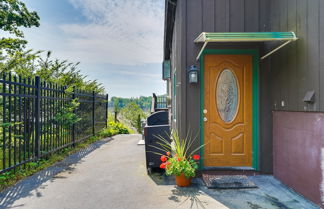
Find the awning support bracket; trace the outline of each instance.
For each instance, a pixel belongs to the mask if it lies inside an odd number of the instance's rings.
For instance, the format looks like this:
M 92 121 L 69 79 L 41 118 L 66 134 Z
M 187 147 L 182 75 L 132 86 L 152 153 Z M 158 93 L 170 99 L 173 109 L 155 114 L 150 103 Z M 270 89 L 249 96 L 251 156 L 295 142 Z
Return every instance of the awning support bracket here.
M 206 47 L 208 43 L 207 41 L 205 42 L 204 42 L 203 46 L 200 51 L 197 57 L 196 56 L 196 60 L 200 60 L 199 59 L 202 53 Z
M 261 57 L 261 61 L 262 60 L 266 58 L 275 52 L 287 45 L 293 41 L 294 40 L 291 40 L 287 41 L 276 48 L 272 50 L 268 53 L 265 55 Z

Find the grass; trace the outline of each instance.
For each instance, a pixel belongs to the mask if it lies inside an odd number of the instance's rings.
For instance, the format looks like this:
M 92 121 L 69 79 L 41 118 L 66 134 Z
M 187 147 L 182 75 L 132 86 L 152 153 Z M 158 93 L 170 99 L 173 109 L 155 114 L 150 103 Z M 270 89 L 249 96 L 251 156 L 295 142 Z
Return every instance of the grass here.
M 127 127 L 122 124 L 118 123 L 113 124 L 110 122 L 108 128 L 104 129 L 99 133 L 95 136 L 91 137 L 84 141 L 79 143 L 74 147 L 69 147 L 65 148 L 58 152 L 47 156 L 36 161 L 31 162 L 24 164 L 26 165 L 4 173 L 0 174 L 0 192 L 7 188 L 14 185 L 19 181 L 23 179 L 36 173 L 37 172 L 47 168 L 58 162 L 63 160 L 66 157 L 72 154 L 77 152 L 91 144 L 103 138 L 104 138 L 119 134 L 128 134 L 129 132 Z

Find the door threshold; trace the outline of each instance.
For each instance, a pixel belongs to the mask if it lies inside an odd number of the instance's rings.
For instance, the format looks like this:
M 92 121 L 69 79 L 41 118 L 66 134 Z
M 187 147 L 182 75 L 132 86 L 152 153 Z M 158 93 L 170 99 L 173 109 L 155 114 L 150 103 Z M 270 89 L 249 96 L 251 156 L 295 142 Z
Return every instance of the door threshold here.
M 260 175 L 260 173 L 258 171 L 251 167 L 206 167 L 200 170 L 199 171 L 199 176 L 203 175 L 203 174 L 222 175 L 242 175 L 251 176 Z
M 258 171 L 255 168 L 251 167 L 205 167 L 200 170 L 202 171 Z

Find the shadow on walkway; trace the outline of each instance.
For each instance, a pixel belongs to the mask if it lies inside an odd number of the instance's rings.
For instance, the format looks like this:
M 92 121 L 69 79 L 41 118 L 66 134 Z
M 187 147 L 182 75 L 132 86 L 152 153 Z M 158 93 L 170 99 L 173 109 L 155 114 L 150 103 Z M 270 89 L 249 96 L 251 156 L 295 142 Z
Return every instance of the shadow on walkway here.
M 200 192 L 199 186 L 196 182 L 194 179 L 190 187 L 180 187 L 176 186 L 171 190 L 172 194 L 168 197 L 168 199 L 177 203 L 179 203 L 178 207 L 180 207 L 188 201 L 190 201 L 190 209 L 195 208 L 200 208 L 205 209 L 206 202 L 200 200 L 199 197 L 203 195 L 204 195 L 201 190 Z M 167 176 L 162 172 L 152 172 L 149 176 L 154 182 L 155 184 L 160 186 L 163 185 L 175 185 L 175 177 L 173 176 Z
M 19 182 L 15 185 L 7 189 L 0 193 L 0 209 L 11 208 L 11 205 L 17 200 L 25 197 L 32 196 L 31 191 L 35 190 L 37 198 L 42 196 L 41 190 L 45 188 L 47 185 L 40 186 L 44 183 L 50 180 L 52 183 L 55 179 L 60 178 L 64 178 L 66 177 L 56 176 L 56 175 L 64 171 L 68 171 L 68 173 L 72 173 L 74 169 L 71 165 L 79 164 L 83 162 L 82 159 L 83 158 L 95 150 L 99 148 L 113 139 L 114 138 L 105 138 L 105 139 L 98 141 L 79 151 L 69 156 L 62 161 L 57 163 L 56 164 L 25 179 Z M 24 205 L 20 205 L 15 207 L 20 207 Z
M 198 187 L 188 187 L 186 188 L 176 187 L 172 190 L 171 191 L 172 193 L 170 197 L 168 199 L 179 203 L 179 207 L 188 201 L 190 201 L 190 209 L 195 208 L 201 208 L 205 209 L 206 207 L 204 206 L 208 203 L 200 200 L 199 197 L 200 196 L 204 195 L 199 189 Z

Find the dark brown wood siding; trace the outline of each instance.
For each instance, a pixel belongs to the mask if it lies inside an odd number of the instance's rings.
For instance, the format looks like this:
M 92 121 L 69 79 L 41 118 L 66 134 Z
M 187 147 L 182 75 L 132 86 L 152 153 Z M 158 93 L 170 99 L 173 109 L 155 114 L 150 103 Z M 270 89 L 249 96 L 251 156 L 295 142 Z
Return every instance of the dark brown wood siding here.
M 269 58 L 271 60 L 272 88 L 272 110 L 303 111 L 324 111 L 324 88 L 320 81 L 323 76 L 323 64 L 324 54 L 322 41 L 324 35 L 323 31 L 324 3 L 320 0 L 273 0 L 271 3 L 270 27 L 272 31 L 295 31 L 299 39 L 298 41 L 282 49 Z M 315 104 L 308 104 L 302 101 L 306 93 L 305 92 L 315 90 Z
M 272 110 L 299 111 L 324 111 L 324 81 L 324 67 L 324 1 L 318 0 L 201 0 L 178 0 L 178 5 L 175 24 L 174 40 L 172 54 L 172 58 L 176 64 L 178 89 L 177 90 L 177 127 L 183 137 L 189 130 L 195 133 L 200 133 L 200 96 L 199 91 L 200 85 L 189 85 L 187 78 L 187 68 L 191 65 L 201 66 L 195 59 L 202 45 L 192 42 L 202 32 L 246 32 L 269 31 L 295 31 L 299 40 L 283 48 L 265 60 L 260 62 L 260 170 L 266 173 L 272 172 Z M 314 104 L 307 104 L 303 102 L 306 91 L 315 90 L 316 97 Z M 263 45 L 259 52 L 261 56 L 277 45 L 272 43 Z M 242 45 L 237 45 L 233 48 L 257 48 L 260 46 Z M 228 46 L 210 44 L 208 48 L 228 48 Z M 199 140 L 195 143 L 198 147 Z
M 178 4 L 185 8 L 186 12 L 186 16 L 182 16 L 182 23 L 186 22 L 183 33 L 182 39 L 185 39 L 185 44 L 182 48 L 186 56 L 181 58 L 185 62 L 180 70 L 182 79 L 180 88 L 182 93 L 185 94 L 179 102 L 179 107 L 181 110 L 179 121 L 186 121 L 180 128 L 180 132 L 182 136 L 186 135 L 189 131 L 194 135 L 200 132 L 200 85 L 189 85 L 187 78 L 187 70 L 188 66 L 193 65 L 200 66 L 199 61 L 196 61 L 196 57 L 199 52 L 201 45 L 194 44 L 194 39 L 202 32 L 246 32 L 267 31 L 269 27 L 268 18 L 264 16 L 269 14 L 269 5 L 266 0 L 251 0 L 247 1 L 239 0 L 179 0 Z M 269 118 L 261 127 L 260 139 L 260 152 L 262 153 L 260 166 L 262 171 L 267 172 L 271 172 L 272 166 L 271 115 L 271 110 L 268 108 L 262 108 L 261 117 Z M 239 48 L 244 49 L 258 48 L 260 46 L 248 44 L 239 46 Z M 238 47 L 220 45 L 218 46 L 211 44 L 208 48 L 236 48 Z M 261 73 L 261 75 L 268 79 L 268 74 Z M 196 141 L 196 146 L 199 146 L 199 137 Z M 264 88 L 263 92 L 270 92 Z M 263 99 L 267 102 L 269 97 Z M 264 107 L 269 107 L 269 105 L 264 104 Z M 269 85 L 264 86 L 269 87 Z

